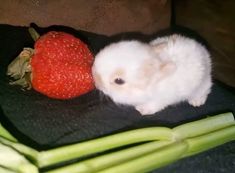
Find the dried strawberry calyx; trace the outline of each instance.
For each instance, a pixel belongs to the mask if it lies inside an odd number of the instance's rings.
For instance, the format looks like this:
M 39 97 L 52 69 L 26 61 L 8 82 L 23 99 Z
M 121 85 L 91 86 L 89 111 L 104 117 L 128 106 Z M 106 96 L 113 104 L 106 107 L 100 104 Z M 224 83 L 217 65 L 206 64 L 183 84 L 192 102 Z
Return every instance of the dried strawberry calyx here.
M 7 74 L 7 75 L 11 77 L 13 79 L 8 83 L 11 85 L 18 85 L 22 87 L 22 89 L 25 89 L 30 90 L 32 87 L 31 80 L 32 78 L 31 73 L 31 69 L 30 60 L 34 53 L 34 49 L 30 48 L 24 48 L 22 52 L 8 65 Z M 34 28 L 30 27 L 29 27 L 28 31 L 34 41 L 38 40 L 40 36 Z
M 22 86 L 23 89 L 28 89 L 28 90 L 32 88 L 31 85 L 31 69 L 30 62 L 31 58 L 34 53 L 34 49 L 30 48 L 24 48 L 22 52 L 8 65 L 7 74 L 7 75 L 11 77 L 13 79 L 8 83 L 11 85 L 18 85 Z

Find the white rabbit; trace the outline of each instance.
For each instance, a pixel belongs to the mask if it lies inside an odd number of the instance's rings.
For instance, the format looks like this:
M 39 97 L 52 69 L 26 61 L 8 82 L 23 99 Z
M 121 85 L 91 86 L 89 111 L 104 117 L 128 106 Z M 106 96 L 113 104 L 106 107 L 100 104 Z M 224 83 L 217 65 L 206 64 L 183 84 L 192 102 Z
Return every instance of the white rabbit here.
M 192 105 L 196 107 L 204 104 L 210 92 L 212 84 L 211 73 L 211 63 L 209 51 L 199 43 L 192 39 L 182 36 L 174 34 L 175 35 L 158 38 L 148 44 L 137 41 L 122 41 L 108 45 L 97 54 L 92 68 L 92 72 L 96 87 L 110 97 L 116 103 L 131 105 L 143 115 L 153 114 L 164 109 L 165 108 L 170 105 L 176 104 L 183 101 L 187 101 Z

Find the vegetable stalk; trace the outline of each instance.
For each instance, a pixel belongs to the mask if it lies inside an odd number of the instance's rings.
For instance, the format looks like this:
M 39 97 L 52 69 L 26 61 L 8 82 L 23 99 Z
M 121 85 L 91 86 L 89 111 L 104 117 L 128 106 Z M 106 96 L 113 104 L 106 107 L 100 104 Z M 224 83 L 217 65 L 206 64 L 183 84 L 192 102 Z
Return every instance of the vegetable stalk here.
M 155 140 L 170 140 L 171 142 L 172 136 L 172 130 L 168 128 L 162 127 L 150 127 L 152 128 L 147 128 L 128 131 L 117 134 L 104 137 L 96 139 L 81 143 L 75 144 L 70 145 L 54 149 L 48 151 L 44 151 L 40 153 L 38 159 L 39 167 L 43 167 L 47 166 L 68 160 L 74 159 L 80 157 L 100 152 L 119 147 L 131 144 Z
M 16 143 L 17 139 L 13 136 L 3 127 L 1 123 L 0 124 L 0 137 L 6 138 L 7 139 L 11 141 L 15 141 Z
M 231 141 L 235 140 L 235 125 L 233 125 L 223 129 L 212 132 L 211 133 L 200 136 L 193 138 L 186 139 L 187 144 L 188 142 L 189 148 L 187 152 L 184 157 L 186 157 L 197 154 L 199 153 L 215 147 L 226 143 Z
M 227 114 L 222 114 L 215 116 L 210 117 L 197 121 L 184 124 L 172 129 L 164 127 L 155 127 L 139 129 L 108 136 L 96 139 L 81 143 L 66 146 L 54 149 L 47 151 L 41 152 L 39 156 L 39 166 L 43 167 L 65 161 L 95 153 L 105 151 L 114 148 L 122 146 L 139 142 L 151 141 L 156 140 L 164 140 L 173 141 L 180 140 L 185 138 L 198 136 L 204 134 L 223 128 L 230 125 L 234 124 L 234 118 L 232 113 L 225 113 Z
M 21 154 L 16 151 L 12 148 L 8 146 L 4 145 L 1 142 L 0 144 L 0 167 L 5 168 L 5 170 L 10 170 L 20 173 L 38 173 L 38 170 L 36 166 L 31 163 Z
M 156 151 L 150 154 L 143 156 L 140 157 L 134 160 L 128 161 L 122 164 L 108 168 L 99 172 L 100 173 L 116 173 L 121 172 L 136 173 L 147 172 L 160 167 L 164 166 L 169 163 L 183 158 L 188 157 L 212 148 L 223 144 L 230 141 L 235 140 L 235 125 L 232 126 L 228 127 L 221 130 L 217 130 L 217 131 L 202 135 L 202 136 L 191 138 L 183 140 L 185 149 L 184 150 L 182 145 L 181 147 L 183 148 L 180 148 L 175 149 L 174 147 L 178 145 L 177 142 L 172 144 L 171 145 L 164 148 L 160 151 Z M 159 155 L 160 152 L 163 155 Z M 182 152 L 180 152 L 181 150 L 182 149 Z
M 131 159 L 133 159 L 160 149 L 165 146 L 170 144 L 173 142 L 167 141 L 154 141 L 152 142 L 151 142 L 132 147 L 115 152 L 114 152 L 97 157 L 80 162 L 67 166 L 47 172 L 48 173 L 63 173 L 67 172 L 72 173 L 79 173 L 96 172 L 106 168 L 109 167 L 125 162 Z
M 1 137 L 0 138 L 0 143 L 4 144 L 5 145 L 10 147 L 18 152 L 23 155 L 32 162 L 36 164 L 37 164 L 38 156 L 39 152 L 36 150 L 27 146 L 17 142 L 13 142 L 8 140 Z
M 140 157 L 116 166 L 100 171 L 99 173 L 119 173 L 123 172 L 134 173 L 141 173 L 150 171 L 159 167 L 161 167 L 173 162 L 177 160 L 187 151 L 188 145 L 188 144 L 183 141 L 179 142 L 172 143 L 172 144 L 154 152 Z
M 123 172 L 134 173 L 150 171 L 157 168 L 164 166 L 177 160 L 186 157 L 199 153 L 230 141 L 235 140 L 235 121 L 232 113 L 226 113 L 200 120 L 184 124 L 171 129 L 164 127 L 152 127 L 128 131 L 91 140 L 79 143 L 39 152 L 31 148 L 20 143 L 0 124 L 0 149 L 1 153 L 0 158 L 0 171 L 10 172 L 29 173 L 38 173 L 38 169 L 42 168 L 81 157 L 99 153 L 105 151 L 109 151 L 115 148 L 126 146 L 125 149 L 120 150 L 88 159 L 76 163 L 52 170 L 50 170 L 46 173 L 75 173 L 110 172 L 108 173 Z M 136 144 L 133 146 L 128 146 L 131 144 Z
M 231 125 L 234 125 L 235 123 L 233 114 L 230 112 L 226 113 L 225 113 L 215 116 L 208 117 L 203 119 L 188 123 L 180 125 L 174 128 L 173 129 L 175 136 L 175 138 L 186 139 L 184 138 L 189 138 L 202 135 L 214 131 L 227 127 Z
M 135 131 L 128 131 L 133 135 L 130 141 L 136 134 L 139 138 L 129 143 L 137 142 L 141 139 L 149 139 L 145 141 L 167 142 L 166 143 L 174 145 L 180 142 L 184 141 L 190 149 L 186 152 L 180 157 L 178 159 L 192 155 L 198 152 L 203 151 L 203 146 L 205 149 L 206 150 L 224 143 L 234 140 L 235 129 L 226 130 L 230 133 L 222 132 L 226 128 L 235 125 L 234 117 L 232 113 L 227 113 L 219 115 L 210 117 L 200 120 L 181 125 L 176 127 L 171 130 L 167 129 L 168 133 L 162 134 L 162 137 L 157 137 L 152 134 L 156 134 L 160 134 L 157 128 L 150 128 L 138 129 L 138 133 L 134 133 Z M 129 159 L 140 158 L 142 156 L 136 156 L 132 158 L 127 159 L 126 151 L 125 151 L 120 151 L 106 155 L 101 156 L 78 163 L 73 164 L 65 167 L 50 171 L 47 173 L 63 173 L 68 172 L 75 173 L 96 172 L 102 168 L 107 168 L 108 172 L 113 169 L 107 167 L 114 166 L 116 170 L 116 166 L 124 164 L 125 165 Z M 118 135 L 122 135 L 122 139 L 128 140 L 129 133 L 126 132 L 110 136 L 113 138 L 106 138 L 107 140 L 112 139 L 113 142 L 117 142 L 114 140 Z M 143 145 L 147 145 L 148 143 L 136 147 L 142 148 L 142 152 L 143 160 L 148 154 L 148 148 Z M 105 148 L 108 149 L 126 144 L 126 142 L 119 141 L 116 146 L 114 144 L 111 148 L 107 147 Z M 215 132 L 219 132 L 221 135 L 216 134 L 211 140 L 206 140 L 207 137 L 212 135 Z M 164 164 L 157 163 L 152 166 L 156 168 L 159 167 L 164 166 Z M 130 152 L 131 153 L 135 153 L 135 149 L 132 147 L 126 150 Z M 118 159 L 109 162 L 108 160 L 112 160 L 111 158 L 117 156 L 118 156 Z M 163 157 L 168 159 L 174 156 L 166 155 Z M 99 146 L 95 139 L 93 145 L 97 144 Z M 136 165 L 137 169 L 143 170 Z M 144 138 L 142 138 L 140 134 L 143 134 Z M 159 152 L 159 149 L 153 152 Z M 152 135 L 147 136 L 145 134 L 150 134 Z M 163 136 L 167 134 L 167 137 L 163 137 Z M 204 135 L 209 135 L 206 137 L 202 136 Z M 167 148 L 167 144 L 163 145 Z M 67 146 L 62 150 L 66 150 Z M 76 150 L 76 146 L 72 149 Z M 70 155 L 70 159 L 74 157 Z M 139 132 L 144 131 L 144 134 Z M 202 146 L 199 151 L 199 146 Z M 152 165 L 148 167 L 151 169 Z M 56 151 L 59 152 L 60 148 Z M 151 161 L 149 164 L 153 164 Z M 205 144 L 203 145 L 203 140 Z M 130 164 L 135 164 L 135 162 Z M 127 138 L 124 136 L 127 135 Z M 99 139 L 103 140 L 102 138 Z

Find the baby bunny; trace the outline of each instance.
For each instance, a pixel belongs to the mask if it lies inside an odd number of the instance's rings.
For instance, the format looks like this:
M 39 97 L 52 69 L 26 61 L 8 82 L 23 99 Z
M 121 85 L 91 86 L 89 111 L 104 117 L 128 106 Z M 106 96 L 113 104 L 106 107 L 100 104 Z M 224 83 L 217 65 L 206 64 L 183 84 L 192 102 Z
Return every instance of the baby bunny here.
M 192 105 L 196 107 L 200 106 L 204 104 L 211 89 L 212 84 L 211 75 L 211 63 L 209 51 L 199 43 L 192 39 L 178 35 L 173 35 L 155 39 L 148 44 L 137 41 L 122 41 L 108 45 L 97 54 L 92 68 L 92 72 L 96 87 L 111 98 L 114 102 L 122 104 L 131 105 L 143 115 L 153 114 L 164 109 L 165 108 L 170 105 L 176 104 L 183 101 L 187 101 Z

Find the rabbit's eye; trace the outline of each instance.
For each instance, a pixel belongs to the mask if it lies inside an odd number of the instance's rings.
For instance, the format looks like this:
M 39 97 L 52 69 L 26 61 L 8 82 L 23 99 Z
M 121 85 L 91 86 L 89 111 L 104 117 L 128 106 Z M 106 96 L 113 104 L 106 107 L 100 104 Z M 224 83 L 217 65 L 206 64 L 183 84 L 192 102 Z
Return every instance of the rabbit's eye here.
M 115 83 L 119 85 L 122 85 L 126 82 L 121 78 L 116 78 L 114 81 Z

